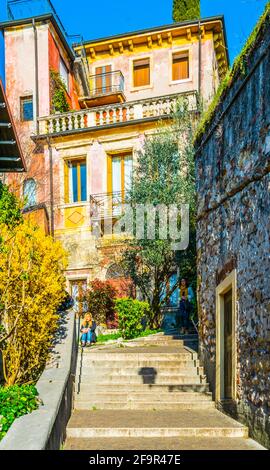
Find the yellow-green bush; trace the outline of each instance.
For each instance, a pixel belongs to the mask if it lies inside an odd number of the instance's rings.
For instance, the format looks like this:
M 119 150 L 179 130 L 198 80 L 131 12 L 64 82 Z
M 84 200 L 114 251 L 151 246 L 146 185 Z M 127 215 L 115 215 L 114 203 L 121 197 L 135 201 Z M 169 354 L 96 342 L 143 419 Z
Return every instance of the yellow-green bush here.
M 47 359 L 53 336 L 57 326 L 58 316 L 56 312 L 58 307 L 65 295 L 65 279 L 62 271 L 66 266 L 66 255 L 60 244 L 53 241 L 51 237 L 46 237 L 41 230 L 25 222 L 10 229 L 5 225 L 0 225 L 0 349 L 2 353 L 5 384 L 8 385 L 28 383 L 36 380 L 43 369 Z

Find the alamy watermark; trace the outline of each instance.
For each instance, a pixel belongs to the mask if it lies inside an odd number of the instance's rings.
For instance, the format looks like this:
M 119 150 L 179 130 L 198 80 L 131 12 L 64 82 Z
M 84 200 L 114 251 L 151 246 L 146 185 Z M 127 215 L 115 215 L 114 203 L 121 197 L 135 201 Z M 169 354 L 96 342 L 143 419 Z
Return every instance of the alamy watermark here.
M 93 207 L 91 212 L 92 228 L 92 234 L 98 238 L 102 236 L 119 235 L 124 234 L 131 236 L 138 240 L 146 239 L 151 240 L 170 240 L 172 244 L 172 250 L 177 251 L 182 251 L 187 249 L 189 244 L 189 204 L 183 204 L 179 207 L 176 205 L 168 205 L 162 204 L 155 206 L 152 204 L 138 204 L 134 205 L 126 204 L 110 204 L 109 208 L 104 208 L 100 212 L 100 207 Z

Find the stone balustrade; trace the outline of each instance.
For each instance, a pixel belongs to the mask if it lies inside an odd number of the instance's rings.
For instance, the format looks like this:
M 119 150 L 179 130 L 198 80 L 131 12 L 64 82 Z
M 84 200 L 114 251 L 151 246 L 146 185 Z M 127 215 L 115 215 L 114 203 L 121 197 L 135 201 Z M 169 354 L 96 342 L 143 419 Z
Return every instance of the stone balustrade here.
M 196 111 L 198 107 L 197 91 L 175 95 L 171 95 L 143 100 L 103 106 L 77 111 L 72 111 L 61 114 L 56 114 L 39 118 L 39 135 L 46 135 L 70 132 L 75 132 L 83 129 L 96 128 L 103 126 L 114 125 L 121 123 L 150 118 L 155 118 L 168 116 L 172 113 L 178 98 L 182 96 L 186 97 L 189 103 L 190 111 Z

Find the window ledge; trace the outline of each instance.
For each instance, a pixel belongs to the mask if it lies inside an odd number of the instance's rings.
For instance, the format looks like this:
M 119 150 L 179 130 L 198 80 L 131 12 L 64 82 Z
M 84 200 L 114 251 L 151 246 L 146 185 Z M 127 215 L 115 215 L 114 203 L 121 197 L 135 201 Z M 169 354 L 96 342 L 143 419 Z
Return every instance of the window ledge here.
M 169 86 L 177 85 L 180 84 L 192 82 L 192 79 L 190 78 L 186 79 L 178 80 L 174 81 L 172 80 L 169 82 Z
M 129 89 L 131 90 L 129 90 L 131 93 L 144 90 L 148 89 L 152 89 L 153 88 L 153 84 L 148 85 L 139 87 L 133 87 Z

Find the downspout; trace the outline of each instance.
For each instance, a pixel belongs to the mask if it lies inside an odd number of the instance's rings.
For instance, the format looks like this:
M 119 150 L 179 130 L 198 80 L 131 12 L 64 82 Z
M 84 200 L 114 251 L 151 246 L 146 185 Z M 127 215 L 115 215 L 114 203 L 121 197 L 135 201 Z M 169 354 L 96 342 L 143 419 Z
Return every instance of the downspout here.
M 199 18 L 198 22 L 199 36 L 199 49 L 198 66 L 198 88 L 199 100 L 201 96 L 201 72 L 202 54 L 202 49 L 201 32 L 201 21 Z
M 35 91 L 36 111 L 36 133 L 38 136 L 39 132 L 39 120 L 38 122 L 39 114 L 39 82 L 38 77 L 39 79 L 38 68 L 38 42 L 36 25 L 34 17 L 32 20 L 32 24 L 34 33 L 34 45 L 35 65 Z
M 50 223 L 51 235 L 54 239 L 54 233 L 55 229 L 54 224 L 54 196 L 53 177 L 53 158 L 52 149 L 51 145 L 50 138 L 47 139 L 49 154 L 49 169 L 50 189 Z

